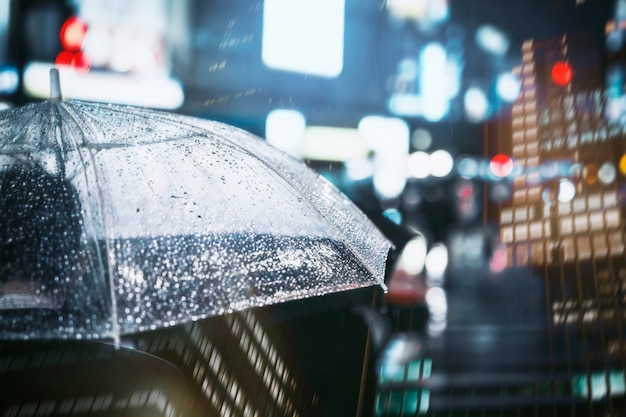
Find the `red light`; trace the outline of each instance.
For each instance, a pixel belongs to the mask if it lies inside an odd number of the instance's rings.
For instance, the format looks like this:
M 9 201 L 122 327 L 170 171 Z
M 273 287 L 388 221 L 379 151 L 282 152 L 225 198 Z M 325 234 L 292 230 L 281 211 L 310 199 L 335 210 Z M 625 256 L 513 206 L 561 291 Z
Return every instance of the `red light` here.
M 60 38 L 62 46 L 65 50 L 73 52 L 78 52 L 81 50 L 85 40 L 87 32 L 87 25 L 82 21 L 76 17 L 70 17 L 64 23 L 60 31 Z
M 499 154 L 494 156 L 490 162 L 490 168 L 494 175 L 501 177 L 505 177 L 511 174 L 513 170 L 513 163 L 512 159 L 508 156 L 503 154 Z
M 562 87 L 565 86 L 571 82 L 573 75 L 573 70 L 570 64 L 564 61 L 560 61 L 555 63 L 552 69 L 551 74 L 552 79 L 555 84 Z
M 61 51 L 57 56 L 55 63 L 58 66 L 68 66 L 72 68 L 76 71 L 82 73 L 88 72 L 90 68 L 91 64 L 86 54 L 79 52 Z

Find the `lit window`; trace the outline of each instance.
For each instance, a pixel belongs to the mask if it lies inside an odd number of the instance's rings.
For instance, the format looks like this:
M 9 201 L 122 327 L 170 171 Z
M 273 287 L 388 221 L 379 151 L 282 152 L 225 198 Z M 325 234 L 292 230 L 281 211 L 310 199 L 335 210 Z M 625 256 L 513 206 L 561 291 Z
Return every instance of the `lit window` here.
M 568 235 L 573 233 L 572 217 L 562 217 L 560 221 L 560 230 L 562 235 Z
M 578 197 L 573 200 L 573 211 L 576 212 L 584 212 L 586 209 L 586 201 L 584 197 Z
M 515 226 L 515 240 L 518 241 L 524 241 L 528 239 L 528 232 L 526 224 L 523 224 Z
M 607 191 L 604 195 L 604 208 L 613 207 L 617 204 L 617 199 L 616 192 L 614 191 Z
M 503 227 L 501 230 L 502 241 L 505 243 L 512 243 L 513 241 L 513 231 L 512 227 Z
M 571 213 L 571 203 L 569 202 L 565 202 L 563 203 L 559 203 L 558 206 L 558 210 L 559 214 L 567 214 Z
M 527 208 L 525 207 L 521 207 L 514 210 L 514 218 L 515 222 L 526 221 L 527 219 Z
M 512 210 L 510 209 L 503 209 L 500 216 L 500 223 L 503 224 L 507 224 L 512 222 Z
M 589 228 L 587 215 L 583 214 L 579 214 L 574 217 L 574 226 L 576 233 L 587 232 Z
M 590 214 L 589 217 L 590 226 L 592 230 L 601 230 L 604 228 L 603 213 L 598 211 L 597 211 Z
M 526 198 L 526 190 L 524 189 L 520 190 L 518 190 L 514 192 L 513 199 L 515 203 L 521 203 L 525 202 Z
M 599 194 L 595 193 L 596 194 L 589 194 L 588 199 L 588 206 L 589 210 L 595 210 L 600 208 L 601 206 L 601 199 Z
M 542 222 L 540 221 L 537 221 L 530 223 L 530 235 L 531 239 L 538 239 L 542 238 L 543 233 L 542 232 Z
M 619 212 L 617 208 L 612 208 L 614 209 L 607 210 L 605 213 L 606 224 L 607 228 L 615 228 L 619 226 L 620 220 Z

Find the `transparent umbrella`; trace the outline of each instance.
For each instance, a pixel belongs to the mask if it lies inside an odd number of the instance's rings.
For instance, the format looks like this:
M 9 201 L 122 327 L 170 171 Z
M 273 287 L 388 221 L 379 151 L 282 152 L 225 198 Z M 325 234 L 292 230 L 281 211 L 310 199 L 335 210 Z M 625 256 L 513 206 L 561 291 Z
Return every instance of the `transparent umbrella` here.
M 118 339 L 125 335 L 250 308 L 374 285 L 384 285 L 385 263 L 391 244 L 359 209 L 333 185 L 300 162 L 246 131 L 217 122 L 137 108 L 61 99 L 57 82 L 51 84 L 51 100 L 6 110 L 0 116 L 0 338 L 67 338 Z M 58 72 L 51 70 L 51 80 L 58 80 Z

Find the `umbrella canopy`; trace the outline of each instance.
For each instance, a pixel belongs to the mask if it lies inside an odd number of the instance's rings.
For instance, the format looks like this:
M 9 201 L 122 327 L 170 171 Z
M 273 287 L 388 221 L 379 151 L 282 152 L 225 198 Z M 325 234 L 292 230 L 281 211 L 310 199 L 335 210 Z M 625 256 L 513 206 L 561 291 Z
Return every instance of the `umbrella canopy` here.
M 298 160 L 268 145 L 265 141 L 241 129 L 213 121 L 131 107 L 63 100 L 53 83 L 51 100 L 0 112 L 0 338 L 118 338 L 122 335 L 162 327 L 239 310 L 374 285 L 383 285 L 386 257 L 392 245 L 360 210 L 334 186 Z

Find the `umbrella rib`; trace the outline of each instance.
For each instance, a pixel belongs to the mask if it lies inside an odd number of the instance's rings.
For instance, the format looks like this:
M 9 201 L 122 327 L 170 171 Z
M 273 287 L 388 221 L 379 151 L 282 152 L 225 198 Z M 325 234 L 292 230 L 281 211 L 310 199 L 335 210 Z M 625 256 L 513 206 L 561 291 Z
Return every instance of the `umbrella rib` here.
M 113 273 L 109 259 L 110 259 L 111 249 L 106 235 L 106 231 L 108 226 L 106 220 L 103 209 L 104 200 L 98 178 L 99 178 L 97 164 L 93 164 L 94 174 L 94 179 L 96 183 L 96 190 L 99 202 L 99 212 L 105 233 L 104 238 L 104 242 L 106 254 L 106 262 L 104 262 L 98 257 L 101 263 L 104 263 L 109 276 L 109 284 L 111 303 L 111 310 L 113 338 L 115 346 L 119 347 L 121 343 L 120 334 L 120 327 L 118 319 L 117 302 L 113 277 Z M 80 130 L 84 137 L 89 137 L 84 129 L 82 124 L 78 122 L 77 117 L 81 114 L 77 112 L 71 112 L 62 101 L 59 106 L 76 125 Z M 87 148 L 92 161 L 96 154 L 91 149 Z M 78 152 L 79 157 L 85 167 L 86 162 L 83 158 L 82 153 Z M 74 146 L 79 147 L 72 135 L 69 139 L 74 141 Z M 89 133 L 97 134 L 92 125 Z M 89 179 L 85 171 L 85 181 L 89 184 Z

